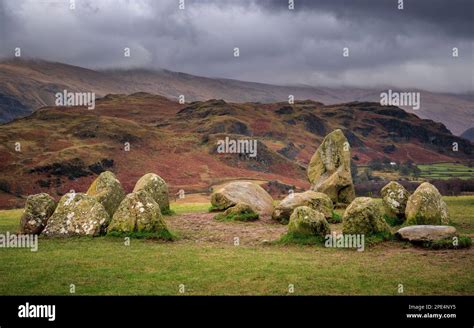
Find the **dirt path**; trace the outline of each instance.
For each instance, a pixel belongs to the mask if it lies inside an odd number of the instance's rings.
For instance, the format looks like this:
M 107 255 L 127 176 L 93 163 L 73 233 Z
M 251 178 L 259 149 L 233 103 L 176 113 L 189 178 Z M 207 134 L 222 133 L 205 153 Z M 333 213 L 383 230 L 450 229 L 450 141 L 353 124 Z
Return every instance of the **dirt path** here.
M 254 222 L 222 222 L 214 220 L 215 213 L 191 213 L 172 216 L 167 218 L 167 223 L 170 228 L 179 234 L 180 238 L 177 242 L 190 243 L 208 243 L 224 245 L 234 245 L 235 238 L 238 237 L 240 245 L 245 245 L 250 246 L 261 245 L 266 241 L 273 241 L 278 239 L 282 235 L 287 232 L 287 226 L 275 222 L 269 217 L 264 217 Z M 436 261 L 449 261 L 454 258 L 465 259 L 471 258 L 474 254 L 474 247 L 466 249 L 454 250 L 430 250 L 417 247 L 408 247 L 402 243 L 394 241 L 389 241 L 372 246 L 371 248 L 380 252 L 389 257 L 394 253 L 415 253 L 420 256 L 435 256 Z M 331 230 L 341 233 L 342 224 L 330 224 Z
M 201 213 L 197 214 L 183 214 L 167 218 L 167 222 L 170 228 L 178 232 L 183 241 L 210 242 L 224 244 L 234 244 L 234 238 L 238 237 L 241 245 L 253 245 L 260 244 L 265 240 L 269 241 L 277 239 L 287 231 L 287 227 L 274 222 L 269 218 L 263 218 L 254 222 L 220 222 L 213 219 L 214 213 Z

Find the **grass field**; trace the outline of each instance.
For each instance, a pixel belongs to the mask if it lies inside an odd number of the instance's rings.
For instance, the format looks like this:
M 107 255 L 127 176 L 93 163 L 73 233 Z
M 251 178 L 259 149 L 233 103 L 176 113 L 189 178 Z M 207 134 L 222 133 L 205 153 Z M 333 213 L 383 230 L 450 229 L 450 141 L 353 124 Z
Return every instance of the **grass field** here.
M 455 163 L 436 163 L 438 164 L 421 165 L 417 165 L 421 172 L 420 177 L 427 179 L 450 179 L 454 178 L 465 179 L 474 179 L 474 168 L 470 168 L 464 165 Z
M 273 229 L 275 236 L 284 231 L 282 226 L 255 222 L 215 222 L 209 214 L 203 214 L 209 207 L 209 203 L 172 205 L 175 215 L 165 218 L 179 238 L 176 242 L 165 242 L 132 239 L 130 246 L 125 246 L 123 238 L 114 237 L 55 239 L 40 239 L 38 252 L 32 252 L 28 249 L 0 249 L 0 295 L 69 295 L 71 283 L 75 285 L 75 295 L 286 295 L 290 284 L 294 286 L 294 295 L 398 295 L 399 284 L 403 284 L 404 295 L 474 295 L 474 253 L 473 249 L 451 250 L 428 250 L 393 241 L 382 243 L 360 252 L 346 249 L 332 249 L 319 246 L 287 246 L 264 243 L 246 243 L 249 237 L 259 240 L 261 231 Z M 461 233 L 474 236 L 474 196 L 458 197 L 446 197 L 452 222 Z M 13 232 L 17 230 L 21 210 L 0 211 L 0 232 Z M 232 236 L 239 235 L 240 230 L 242 241 L 238 247 L 234 245 Z M 194 238 L 195 235 L 203 236 L 214 233 L 212 238 L 204 239 Z M 341 229 L 339 225 L 330 225 L 334 229 Z

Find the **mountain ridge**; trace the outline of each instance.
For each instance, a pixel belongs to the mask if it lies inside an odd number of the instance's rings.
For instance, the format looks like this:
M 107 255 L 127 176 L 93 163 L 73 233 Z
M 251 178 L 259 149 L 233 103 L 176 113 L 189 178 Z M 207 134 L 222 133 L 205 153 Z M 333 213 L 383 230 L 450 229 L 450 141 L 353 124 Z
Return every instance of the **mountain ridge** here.
M 27 115 L 40 107 L 54 105 L 54 93 L 65 89 L 75 92 L 94 91 L 99 98 L 109 94 L 131 94 L 137 92 L 148 92 L 162 95 L 171 99 L 184 95 L 187 102 L 211 99 L 222 99 L 226 101 L 243 103 L 250 102 L 270 103 L 288 100 L 290 94 L 297 99 L 311 99 L 328 105 L 346 103 L 352 101 L 379 101 L 380 90 L 357 88 L 338 88 L 303 86 L 285 86 L 254 82 L 248 82 L 231 79 L 202 77 L 163 69 L 148 70 L 143 68 L 96 70 L 60 63 L 54 63 L 42 60 L 16 60 L 4 60 L 0 62 L 0 122 L 7 122 L 16 117 Z M 444 123 L 457 136 L 470 127 L 474 119 L 474 100 L 468 95 L 458 95 L 443 93 L 436 93 L 420 90 L 409 90 L 421 92 L 422 108 L 417 111 L 403 108 L 421 117 Z

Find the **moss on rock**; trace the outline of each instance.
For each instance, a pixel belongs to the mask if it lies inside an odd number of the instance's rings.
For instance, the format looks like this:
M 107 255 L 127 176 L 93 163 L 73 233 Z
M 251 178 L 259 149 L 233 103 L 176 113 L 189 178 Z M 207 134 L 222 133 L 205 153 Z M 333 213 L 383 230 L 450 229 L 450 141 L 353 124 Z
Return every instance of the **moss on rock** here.
M 341 130 L 337 129 L 326 136 L 323 141 L 310 160 L 307 171 L 312 190 L 322 192 L 326 194 L 330 197 L 334 204 L 348 204 L 355 198 L 355 191 L 351 174 L 350 162 L 351 160 L 349 143 Z
M 42 233 L 48 236 L 97 236 L 105 233 L 110 220 L 110 217 L 102 204 L 97 201 L 94 197 L 81 193 L 68 193 L 61 198 L 56 209 L 53 214 L 49 219 L 46 227 Z
M 253 221 L 258 220 L 259 214 L 249 205 L 245 203 L 239 203 L 227 209 L 225 212 L 217 214 L 215 217 L 216 220 L 223 221 Z
M 328 221 L 332 216 L 333 208 L 333 203 L 331 199 L 326 194 L 318 192 L 312 191 L 306 191 L 302 193 L 294 193 L 289 195 L 282 200 L 276 207 L 272 215 L 272 219 L 279 221 L 280 223 L 287 224 L 293 211 L 296 207 L 303 206 L 307 206 L 313 209 L 322 213 Z
M 28 196 L 26 202 L 24 211 L 20 220 L 20 233 L 27 234 L 40 234 L 44 229 L 46 225 L 48 220 L 53 213 L 56 208 L 57 204 L 55 200 L 50 196 L 46 193 L 39 193 L 41 194 L 32 195 Z
M 331 233 L 329 225 L 325 218 L 324 214 L 313 209 L 308 206 L 299 206 L 301 207 L 296 207 L 290 217 L 288 228 L 288 233 L 303 235 L 314 236 L 319 236 L 324 237 Z
M 406 222 L 409 225 L 445 225 L 449 224 L 449 218 L 447 206 L 437 188 L 429 183 L 423 182 L 408 199 L 405 214 L 407 219 Z
M 348 206 L 343 215 L 343 234 L 363 234 L 367 236 L 374 235 L 380 233 L 390 232 L 390 228 L 383 218 L 383 213 L 379 205 L 374 199 L 367 197 L 358 197 Z
M 111 171 L 105 171 L 100 174 L 93 182 L 87 191 L 87 194 L 97 199 L 104 207 L 108 213 L 110 217 L 112 217 L 120 203 L 123 199 L 125 197 L 125 193 L 119 181 Z
M 403 223 L 405 219 L 405 211 L 407 202 L 410 195 L 408 191 L 399 183 L 394 181 L 391 181 L 381 189 L 382 200 L 385 212 L 386 215 L 391 218 L 396 218 L 399 220 L 395 220 L 399 223 Z
M 164 179 L 157 175 L 153 173 L 148 173 L 139 179 L 134 187 L 133 192 L 136 192 L 142 190 L 147 191 L 159 206 L 162 214 L 170 214 L 169 198 L 169 194 L 168 187 Z
M 158 204 L 149 193 L 144 190 L 139 190 L 139 191 L 128 194 L 120 204 L 113 217 L 108 228 L 109 235 L 113 232 L 127 233 L 148 232 L 159 232 L 167 229 L 166 225 L 164 221 Z

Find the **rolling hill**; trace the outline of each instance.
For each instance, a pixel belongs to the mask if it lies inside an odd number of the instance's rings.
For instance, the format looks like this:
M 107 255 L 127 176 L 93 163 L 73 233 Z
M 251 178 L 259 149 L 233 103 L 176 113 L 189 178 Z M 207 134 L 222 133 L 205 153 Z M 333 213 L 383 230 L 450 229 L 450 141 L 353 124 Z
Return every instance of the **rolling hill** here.
M 229 102 L 254 102 L 269 103 L 287 101 L 289 95 L 294 95 L 295 99 L 309 99 L 329 105 L 357 101 L 379 102 L 381 90 L 350 88 L 337 88 L 302 86 L 282 86 L 217 78 L 209 78 L 165 70 L 130 69 L 126 70 L 93 70 L 65 64 L 36 60 L 15 60 L 0 61 L 0 122 L 8 122 L 17 117 L 24 117 L 42 106 L 50 106 L 54 104 L 54 94 L 65 89 L 73 92 L 82 91 L 94 92 L 102 97 L 108 94 L 130 94 L 138 92 L 145 92 L 162 95 L 173 100 L 183 94 L 187 101 L 204 101 L 210 99 L 222 99 Z M 472 126 L 474 119 L 474 97 L 460 95 L 436 93 L 420 90 L 409 90 L 421 92 L 421 108 L 416 111 L 404 108 L 420 117 L 443 123 L 453 133 L 458 135 Z
M 25 117 L 0 125 L 0 207 L 7 208 L 22 205 L 25 195 L 42 192 L 58 197 L 71 189 L 84 192 L 96 175 L 106 169 L 115 172 L 127 191 L 131 191 L 138 178 L 147 172 L 156 172 L 168 182 L 173 193 L 181 189 L 187 193 L 208 190 L 213 186 L 227 180 L 240 178 L 273 181 L 300 188 L 308 188 L 305 168 L 312 155 L 326 134 L 337 128 L 342 128 L 352 146 L 352 154 L 356 163 L 363 164 L 377 158 L 400 162 L 411 160 L 418 163 L 463 161 L 472 158 L 474 147 L 470 142 L 455 136 L 442 124 L 422 119 L 397 107 L 389 107 L 369 102 L 353 102 L 336 105 L 327 105 L 311 100 L 297 101 L 293 106 L 285 102 L 264 104 L 251 102 L 235 103 L 214 99 L 181 104 L 162 96 L 140 92 L 131 95 L 111 94 L 97 100 L 95 111 L 77 107 L 44 107 Z M 217 141 L 226 137 L 237 140 L 246 139 L 257 140 L 257 158 L 252 158 L 244 154 L 221 154 L 216 151 Z M 452 152 L 452 142 L 459 143 L 459 152 Z

